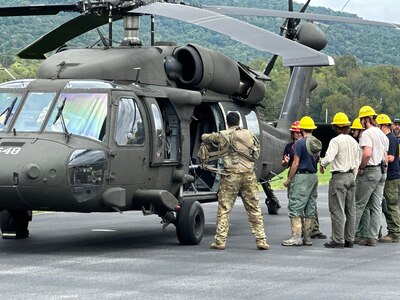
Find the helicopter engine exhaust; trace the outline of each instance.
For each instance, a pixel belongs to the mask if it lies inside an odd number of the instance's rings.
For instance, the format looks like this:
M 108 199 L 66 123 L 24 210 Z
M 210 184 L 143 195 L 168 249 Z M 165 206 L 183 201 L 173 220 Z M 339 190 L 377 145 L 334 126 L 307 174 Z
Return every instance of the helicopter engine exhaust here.
M 206 88 L 219 93 L 228 94 L 233 94 L 238 92 L 240 83 L 240 73 L 237 63 L 224 55 L 215 51 L 207 49 L 197 45 L 189 44 L 187 46 L 178 48 L 172 56 L 179 62 L 182 67 L 181 71 L 178 77 L 178 81 L 184 85 L 197 88 Z

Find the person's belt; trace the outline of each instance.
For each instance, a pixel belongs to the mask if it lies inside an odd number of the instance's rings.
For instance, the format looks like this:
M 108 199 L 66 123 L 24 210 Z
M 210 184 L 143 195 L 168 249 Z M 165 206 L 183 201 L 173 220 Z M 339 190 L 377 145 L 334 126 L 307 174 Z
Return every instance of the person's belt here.
M 334 171 L 330 173 L 334 174 L 342 174 L 353 173 L 353 170 L 351 169 L 349 170 L 344 172 L 342 171 Z
M 380 164 L 376 165 L 367 165 L 366 168 L 377 167 L 381 166 L 380 165 Z
M 315 174 L 316 172 L 315 171 L 301 170 L 297 170 L 296 173 L 299 174 Z

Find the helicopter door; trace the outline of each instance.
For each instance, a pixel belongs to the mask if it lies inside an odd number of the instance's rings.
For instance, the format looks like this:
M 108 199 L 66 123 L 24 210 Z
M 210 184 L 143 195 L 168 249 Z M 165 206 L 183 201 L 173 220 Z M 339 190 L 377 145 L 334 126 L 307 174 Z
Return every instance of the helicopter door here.
M 147 101 L 150 105 L 150 112 L 153 129 L 152 146 L 152 154 L 151 165 L 156 166 L 161 164 L 166 165 L 177 165 L 180 158 L 181 149 L 180 136 L 180 126 L 178 117 L 174 108 L 168 99 L 163 99 L 147 98 Z
M 225 129 L 224 115 L 218 104 L 203 104 L 196 107 L 194 113 L 190 126 L 191 146 L 191 150 L 190 174 L 194 177 L 195 181 L 188 189 L 198 192 L 199 191 L 210 191 L 214 192 L 218 190 L 221 175 L 204 170 L 199 167 L 200 162 L 197 155 L 201 140 L 201 135 L 204 133 L 210 133 Z M 210 162 L 216 168 L 223 169 L 223 160 L 220 159 L 216 161 Z
M 144 120 L 143 107 L 139 100 L 129 97 L 120 97 L 116 119 L 114 137 L 115 143 L 110 138 L 110 147 L 114 155 L 110 163 L 110 173 L 115 176 L 115 181 L 119 184 L 141 184 L 145 182 L 145 177 L 137 174 L 144 174 L 144 168 L 147 162 L 147 153 L 146 149 L 148 146 L 148 129 Z

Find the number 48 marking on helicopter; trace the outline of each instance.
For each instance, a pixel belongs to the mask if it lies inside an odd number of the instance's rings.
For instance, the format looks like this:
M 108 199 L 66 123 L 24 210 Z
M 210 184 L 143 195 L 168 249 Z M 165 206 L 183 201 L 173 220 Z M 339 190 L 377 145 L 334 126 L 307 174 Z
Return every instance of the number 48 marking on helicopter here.
M 12 155 L 16 155 L 20 152 L 21 148 L 22 147 L 5 147 L 7 148 L 0 147 L 0 154 Z

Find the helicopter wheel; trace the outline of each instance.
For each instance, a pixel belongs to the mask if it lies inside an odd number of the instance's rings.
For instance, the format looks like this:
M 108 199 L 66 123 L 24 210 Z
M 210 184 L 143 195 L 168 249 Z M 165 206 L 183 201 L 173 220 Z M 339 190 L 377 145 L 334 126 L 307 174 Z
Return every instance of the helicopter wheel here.
M 15 211 L 3 210 L 0 214 L 0 227 L 2 234 L 2 239 L 18 239 L 27 238 L 29 235 L 28 225 L 30 220 L 32 219 L 31 215 L 31 211 Z
M 280 208 L 280 205 L 276 202 L 272 200 L 271 200 L 266 203 L 267 204 L 268 212 L 271 215 L 277 215 Z
M 202 239 L 203 235 L 205 218 L 204 217 L 204 212 L 199 202 L 191 200 L 185 200 L 181 205 L 180 211 L 177 215 L 177 221 L 176 225 L 177 229 L 177 235 L 179 242 L 183 245 L 195 245 L 199 244 Z

